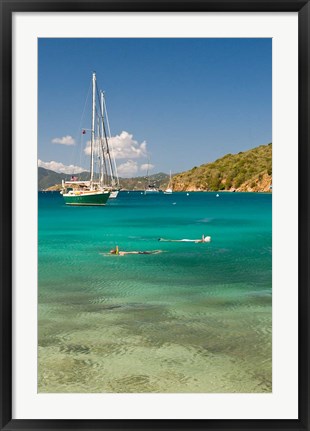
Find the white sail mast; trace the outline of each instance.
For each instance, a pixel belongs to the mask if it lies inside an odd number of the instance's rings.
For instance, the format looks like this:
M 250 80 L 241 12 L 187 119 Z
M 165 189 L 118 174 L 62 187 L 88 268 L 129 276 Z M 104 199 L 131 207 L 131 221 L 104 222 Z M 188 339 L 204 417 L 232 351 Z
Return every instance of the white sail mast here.
M 108 155 L 109 173 L 111 181 L 112 186 L 114 182 L 114 175 L 110 157 L 109 152 L 108 141 L 105 130 L 104 125 L 104 93 L 101 89 L 100 92 L 100 99 L 101 119 L 101 123 L 102 139 L 105 140 L 107 155 Z
M 103 102 L 102 91 L 100 91 L 100 105 L 101 103 L 100 110 L 101 115 L 100 130 L 100 135 L 102 154 L 102 168 L 100 182 L 101 180 L 101 182 L 102 187 L 104 182 L 103 173 L 103 160 L 105 156 L 104 153 L 104 144 L 103 146 L 104 137 L 103 120 L 104 122 L 103 113 Z
M 117 168 L 115 159 L 114 150 L 111 140 L 111 134 L 109 122 L 108 113 L 107 111 L 105 98 L 103 92 L 103 98 L 104 110 L 106 118 L 108 133 L 110 142 L 109 143 L 110 148 L 112 151 L 112 157 L 113 163 L 116 179 L 116 184 L 118 188 L 119 186 L 119 180 Z
M 91 139 L 91 171 L 90 184 L 91 190 L 93 190 L 93 186 L 94 168 L 94 155 L 95 135 L 95 109 L 96 101 L 95 97 L 96 83 L 96 73 L 94 72 L 92 76 L 92 118 Z

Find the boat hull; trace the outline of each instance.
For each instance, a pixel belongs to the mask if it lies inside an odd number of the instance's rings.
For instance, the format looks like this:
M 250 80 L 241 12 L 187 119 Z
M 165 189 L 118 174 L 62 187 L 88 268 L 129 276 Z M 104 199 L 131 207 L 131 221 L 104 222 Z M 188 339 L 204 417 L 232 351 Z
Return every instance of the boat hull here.
M 168 189 L 164 191 L 164 194 L 172 194 L 172 189 Z
M 75 193 L 71 193 L 63 194 L 64 200 L 66 205 L 79 206 L 101 206 L 105 205 L 108 200 L 110 193 L 111 192 L 97 192 L 93 193 L 79 193 L 81 194 Z
M 158 194 L 159 192 L 159 190 L 155 188 L 148 188 L 150 189 L 145 189 L 144 194 Z

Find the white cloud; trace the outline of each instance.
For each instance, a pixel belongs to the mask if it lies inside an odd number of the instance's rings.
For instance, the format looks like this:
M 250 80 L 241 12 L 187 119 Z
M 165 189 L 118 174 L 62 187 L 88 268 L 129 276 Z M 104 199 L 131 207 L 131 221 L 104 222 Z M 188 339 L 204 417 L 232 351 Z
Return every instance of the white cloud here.
M 75 145 L 75 141 L 73 137 L 69 135 L 58 138 L 56 138 L 52 139 L 52 143 L 56 144 L 69 145 Z
M 115 159 L 137 159 L 140 157 L 146 157 L 147 155 L 146 143 L 144 140 L 141 144 L 133 138 L 133 135 L 127 132 L 123 131 L 120 135 L 112 136 L 109 140 L 110 151 L 113 152 Z M 88 157 L 90 154 L 90 146 L 91 142 L 87 140 L 86 145 L 84 152 Z
M 131 134 L 126 131 L 122 131 L 120 134 L 110 138 L 109 140 L 111 155 L 112 151 L 116 160 L 124 159 L 128 160 L 120 164 L 117 163 L 117 170 L 119 175 L 125 177 L 130 177 L 135 175 L 139 170 L 146 171 L 149 166 L 149 170 L 153 169 L 155 165 L 149 164 L 143 164 L 139 166 L 137 161 L 132 160 L 135 159 L 143 158 L 147 157 L 147 143 L 144 141 L 140 143 L 134 139 L 132 134 Z M 91 151 L 91 140 L 87 141 L 84 149 L 84 153 L 89 156 Z
M 111 152 L 113 151 L 115 159 L 127 159 L 138 158 L 147 156 L 147 144 L 144 140 L 141 144 L 133 138 L 133 135 L 123 130 L 120 134 L 110 138 L 109 140 L 109 144 Z M 86 155 L 90 155 L 90 141 L 88 141 L 84 150 Z
M 91 142 L 89 139 L 86 143 L 86 147 L 84 149 L 84 153 L 88 156 L 92 155 L 91 154 Z M 94 147 L 95 147 L 95 151 L 97 152 L 98 155 L 98 146 L 99 142 L 97 140 L 97 142 Z
M 140 166 L 140 170 L 144 171 L 148 171 L 146 170 L 151 171 L 155 166 L 152 164 L 150 164 L 146 163 L 148 164 L 143 164 Z
M 117 170 L 119 175 L 125 177 L 129 177 L 137 173 L 138 171 L 138 166 L 137 162 L 132 160 L 128 160 L 128 161 L 118 166 Z
M 81 167 L 72 165 L 64 165 L 63 163 L 54 161 L 46 162 L 44 162 L 40 160 L 38 160 L 38 167 L 40 167 L 54 171 L 60 173 L 70 174 L 83 172 L 85 169 Z
M 113 149 L 115 159 L 130 158 L 138 158 L 147 156 L 147 145 L 145 141 L 141 143 L 133 139 L 133 135 L 125 131 L 122 131 L 121 134 L 111 138 L 109 141 L 110 144 Z
M 86 147 L 84 149 L 84 153 L 89 156 L 90 156 L 91 152 L 91 142 L 90 140 L 86 142 Z

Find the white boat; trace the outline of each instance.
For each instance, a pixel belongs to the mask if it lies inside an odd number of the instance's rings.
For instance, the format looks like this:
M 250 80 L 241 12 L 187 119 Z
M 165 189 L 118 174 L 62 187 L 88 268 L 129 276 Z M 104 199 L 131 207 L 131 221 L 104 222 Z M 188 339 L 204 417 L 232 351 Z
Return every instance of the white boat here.
M 164 194 L 172 194 L 173 192 L 174 191 L 170 188 L 167 188 L 164 192 Z
M 172 184 L 171 169 L 170 172 L 170 181 L 169 181 L 167 189 L 164 192 L 164 194 L 172 194 L 173 192 L 172 188 Z
M 146 189 L 145 188 L 144 194 L 150 194 L 159 193 L 159 190 L 155 185 L 149 184 Z
M 159 190 L 155 183 L 156 182 L 150 183 L 149 176 L 149 170 L 150 164 L 148 159 L 147 176 L 147 182 L 146 187 L 144 191 L 144 194 L 154 194 L 159 193 Z

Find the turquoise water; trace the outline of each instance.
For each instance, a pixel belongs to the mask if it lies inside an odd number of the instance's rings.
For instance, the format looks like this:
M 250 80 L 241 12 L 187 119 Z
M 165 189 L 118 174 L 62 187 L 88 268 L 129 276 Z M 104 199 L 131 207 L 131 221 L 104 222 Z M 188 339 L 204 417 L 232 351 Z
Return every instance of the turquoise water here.
M 271 267 L 272 249 L 271 232 L 272 194 L 244 193 L 197 193 L 174 193 L 170 195 L 145 195 L 138 192 L 122 192 L 105 207 L 66 207 L 60 194 L 55 193 L 39 193 L 39 375 L 38 392 L 168 392 L 172 393 L 181 392 L 268 392 L 272 391 L 271 356 Z M 201 238 L 202 234 L 212 236 L 212 243 L 159 242 L 158 238 Z M 108 254 L 117 244 L 120 250 L 132 251 L 161 250 L 160 254 L 114 256 Z

